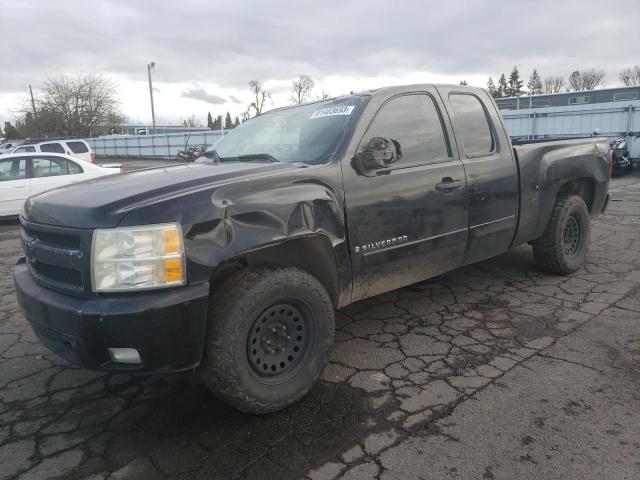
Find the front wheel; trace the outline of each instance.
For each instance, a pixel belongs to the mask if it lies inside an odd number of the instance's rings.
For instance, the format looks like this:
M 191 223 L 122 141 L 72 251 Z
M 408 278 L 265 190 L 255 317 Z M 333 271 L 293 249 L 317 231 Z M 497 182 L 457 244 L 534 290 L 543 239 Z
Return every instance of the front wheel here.
M 559 197 L 556 201 L 548 224 L 542 236 L 532 242 L 534 255 L 537 264 L 544 269 L 552 273 L 567 275 L 574 272 L 584 265 L 587 250 L 589 246 L 590 236 L 590 225 L 589 212 L 582 198 L 575 195 Z
M 204 381 L 214 394 L 227 403 L 244 412 L 258 414 L 274 412 L 287 407 L 301 399 L 317 381 L 326 363 L 334 332 L 334 309 L 328 294 L 319 281 L 307 273 L 295 268 L 264 267 L 240 271 L 232 276 L 223 286 L 212 294 L 208 321 L 209 329 L 203 362 L 199 369 Z

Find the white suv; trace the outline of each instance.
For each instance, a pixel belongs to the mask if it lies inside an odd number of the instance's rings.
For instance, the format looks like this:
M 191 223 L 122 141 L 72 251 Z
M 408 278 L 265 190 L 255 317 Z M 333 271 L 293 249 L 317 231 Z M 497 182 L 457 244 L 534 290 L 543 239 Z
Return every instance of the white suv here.
M 27 141 L 11 151 L 11 153 L 52 153 L 65 154 L 88 162 L 95 163 L 95 155 L 88 143 L 84 140 L 80 139 L 68 139 L 66 140 L 37 140 Z

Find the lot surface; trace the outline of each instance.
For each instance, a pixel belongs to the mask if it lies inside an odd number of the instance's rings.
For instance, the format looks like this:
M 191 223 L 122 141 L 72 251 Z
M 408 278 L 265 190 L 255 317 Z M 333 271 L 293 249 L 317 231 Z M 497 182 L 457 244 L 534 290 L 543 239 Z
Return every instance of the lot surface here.
M 266 479 L 307 478 L 542 479 L 640 479 L 640 176 L 615 179 L 608 213 L 594 222 L 587 267 L 570 277 L 547 276 L 534 267 L 530 247 L 520 247 L 501 256 L 432 280 L 352 305 L 337 314 L 336 344 L 321 383 L 298 405 L 275 415 L 254 417 L 238 413 L 218 401 L 189 374 L 143 377 L 101 374 L 78 369 L 42 348 L 17 307 L 10 271 L 20 253 L 16 223 L 0 224 L 0 478 L 247 478 Z

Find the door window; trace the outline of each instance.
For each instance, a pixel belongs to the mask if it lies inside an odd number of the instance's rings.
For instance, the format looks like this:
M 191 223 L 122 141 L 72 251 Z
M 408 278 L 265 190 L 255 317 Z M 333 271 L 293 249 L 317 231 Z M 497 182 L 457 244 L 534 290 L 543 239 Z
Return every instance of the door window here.
M 441 119 L 437 108 L 432 98 L 425 94 L 414 94 L 395 97 L 385 103 L 377 113 L 368 129 L 360 148 L 365 148 L 370 138 L 381 137 L 393 141 L 399 153 L 400 158 L 397 163 L 392 164 L 394 168 L 429 163 L 435 163 L 450 157 Z
M 491 128 L 486 114 L 481 102 L 476 96 L 468 94 L 451 94 L 449 98 L 454 111 L 457 129 L 456 136 L 461 138 L 464 149 L 468 157 L 476 157 L 486 155 L 492 152 L 495 147 Z
M 34 146 L 23 146 L 15 149 L 13 153 L 18 153 L 35 152 L 36 150 Z
M 68 173 L 71 174 L 78 174 L 83 173 L 83 169 L 77 164 L 74 162 L 67 160 L 68 169 Z
M 59 153 L 65 153 L 65 151 L 63 147 L 60 143 L 46 143 L 40 145 L 40 149 L 42 152 Z
M 0 161 L 0 181 L 4 181 L 19 180 L 27 178 L 26 175 L 26 158 L 21 158 L 19 159 L 7 159 Z
M 33 177 L 37 178 L 64 175 L 68 173 L 67 160 L 63 158 L 47 157 L 37 157 L 32 159 L 33 165 Z

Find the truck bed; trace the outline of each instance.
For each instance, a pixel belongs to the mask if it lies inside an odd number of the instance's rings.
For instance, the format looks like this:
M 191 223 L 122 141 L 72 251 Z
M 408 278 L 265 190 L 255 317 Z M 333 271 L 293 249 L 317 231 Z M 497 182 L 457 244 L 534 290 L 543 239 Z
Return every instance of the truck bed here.
M 535 239 L 542 235 L 552 210 L 554 199 L 567 178 L 578 178 L 571 187 L 576 194 L 581 189 L 586 197 L 593 198 L 589 207 L 591 215 L 600 214 L 606 198 L 608 174 L 606 159 L 609 146 L 607 138 L 583 138 L 579 139 L 543 141 L 532 141 L 512 146 L 517 163 L 520 188 L 520 203 L 518 227 L 513 245 L 525 243 Z M 584 181 L 580 181 L 581 176 Z

